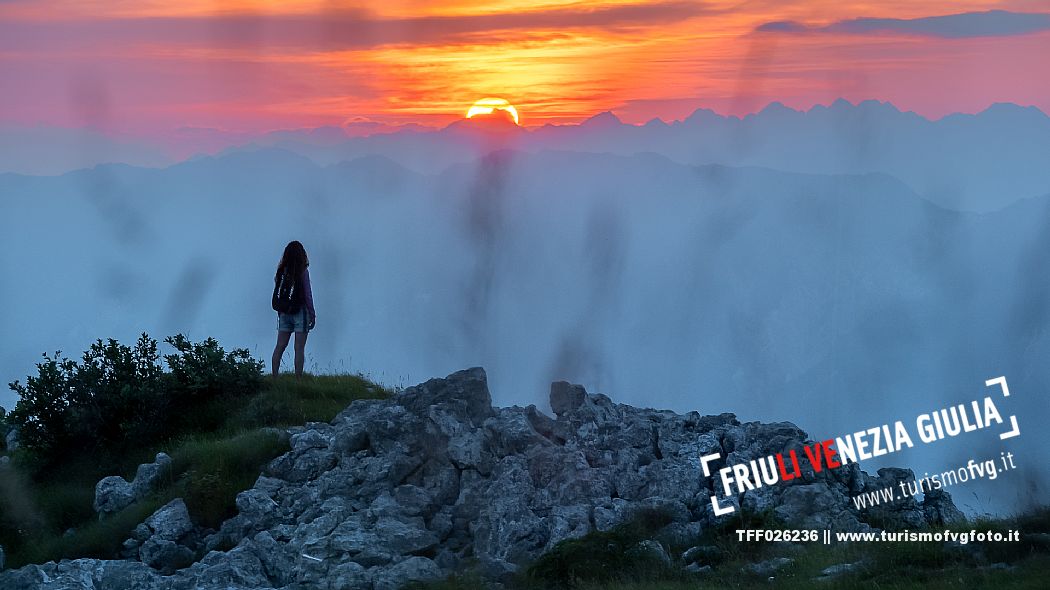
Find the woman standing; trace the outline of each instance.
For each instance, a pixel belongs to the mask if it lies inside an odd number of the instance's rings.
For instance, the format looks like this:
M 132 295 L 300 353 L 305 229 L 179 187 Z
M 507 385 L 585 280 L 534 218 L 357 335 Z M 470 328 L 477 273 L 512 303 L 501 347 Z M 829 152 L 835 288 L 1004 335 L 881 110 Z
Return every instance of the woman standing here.
M 294 352 L 294 364 L 296 377 L 302 377 L 305 358 L 305 347 L 309 330 L 314 328 L 316 317 L 308 268 L 309 262 L 305 249 L 299 241 L 293 241 L 287 244 L 276 272 L 272 303 L 273 309 L 278 312 L 278 326 L 277 343 L 272 356 L 272 373 L 275 378 L 279 373 L 281 360 L 293 332 L 295 333 Z

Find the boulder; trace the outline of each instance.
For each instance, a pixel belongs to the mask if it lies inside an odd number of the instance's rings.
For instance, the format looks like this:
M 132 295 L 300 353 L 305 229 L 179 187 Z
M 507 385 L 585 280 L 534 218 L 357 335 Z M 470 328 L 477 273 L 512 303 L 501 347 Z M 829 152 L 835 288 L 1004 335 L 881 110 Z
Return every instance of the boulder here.
M 187 508 L 182 498 L 176 498 L 153 513 L 144 523 L 149 530 L 152 538 L 176 541 L 192 531 L 194 527 Z
M 943 490 L 931 490 L 924 493 L 922 508 L 925 517 L 928 522 L 933 525 L 949 525 L 965 521 L 966 517 L 954 504 L 949 493 Z
M 330 444 L 330 440 L 316 429 L 310 429 L 290 437 L 291 448 L 295 451 L 303 451 L 309 449 L 327 449 Z
M 273 582 L 267 575 L 262 562 L 254 552 L 246 545 L 240 545 L 226 552 L 211 551 L 200 561 L 173 577 L 177 581 L 181 578 L 187 581 L 186 586 L 200 590 L 253 589 L 274 588 Z
M 444 577 L 441 571 L 433 561 L 425 557 L 415 556 L 404 560 L 381 572 L 377 572 L 373 579 L 374 590 L 398 590 L 408 583 L 413 582 L 426 582 L 435 581 Z
M 716 562 L 722 558 L 723 552 L 717 546 L 711 545 L 701 545 L 692 547 L 683 552 L 681 557 L 683 562 L 688 563 L 708 564 Z
M 778 499 L 770 500 L 770 505 L 775 506 L 774 511 L 777 517 L 800 528 L 811 529 L 821 529 L 860 530 L 864 528 L 857 516 L 851 511 L 851 507 L 843 502 L 846 497 L 843 493 L 824 482 L 816 482 L 809 484 L 789 485 L 778 495 Z
M 760 562 L 749 564 L 744 567 L 744 571 L 762 577 L 772 577 L 780 570 L 792 564 L 793 559 L 785 557 L 776 557 Z
M 100 480 L 96 485 L 93 507 L 100 516 L 119 511 L 133 503 L 136 499 L 131 485 L 121 476 L 109 476 Z
M 712 571 L 712 567 L 709 565 L 704 565 L 702 566 L 697 563 L 691 563 L 684 567 L 683 570 L 688 573 L 696 575 L 701 575 L 709 573 Z
M 194 552 L 189 548 L 171 541 L 160 539 L 150 538 L 139 548 L 139 559 L 144 563 L 166 574 L 170 574 L 176 570 L 188 566 L 194 562 Z
M 549 399 L 551 408 L 555 415 L 560 417 L 569 414 L 582 406 L 587 399 L 587 393 L 583 386 L 568 383 L 564 380 L 551 383 Z
M 836 578 L 843 575 L 857 571 L 863 567 L 863 562 L 852 562 L 833 565 L 823 569 L 818 579 L 827 579 Z
M 151 492 L 158 487 L 161 479 L 167 473 L 171 466 L 172 460 L 167 454 L 160 452 L 155 457 L 154 462 L 150 463 L 140 464 L 136 470 L 136 474 L 131 484 L 133 494 L 138 499 L 143 497 Z
M 177 498 L 156 511 L 143 523 L 137 527 L 133 538 L 125 542 L 125 548 L 130 548 L 144 536 L 138 549 L 138 556 L 140 561 L 165 573 L 169 573 L 192 564 L 194 555 L 193 550 L 178 542 L 195 530 L 187 508 L 182 498 Z
M 627 551 L 627 555 L 631 557 L 635 557 L 658 562 L 666 566 L 671 566 L 671 560 L 665 548 L 658 541 L 651 539 L 646 539 L 638 543 Z
M 318 585 L 327 590 L 373 590 L 372 577 L 368 570 L 356 562 L 350 561 L 335 566 L 326 573 L 323 583 Z
M 484 420 L 494 414 L 487 385 L 487 377 L 483 368 L 476 367 L 454 373 L 443 379 L 432 379 L 422 384 L 408 388 L 397 397 L 397 402 L 416 414 L 425 414 L 428 407 L 435 406 L 447 409 L 462 421 L 468 422 L 474 426 L 480 426 Z
M 924 509 L 913 496 L 898 499 L 892 503 L 869 507 L 864 514 L 867 520 L 879 528 L 891 530 L 916 529 L 929 524 L 941 524 L 930 522 Z M 914 482 L 914 473 L 909 469 L 886 467 L 877 470 L 877 477 L 866 477 L 865 491 L 870 493 L 880 489 L 890 488 L 897 489 L 902 482 Z M 951 503 L 950 499 L 942 497 L 932 500 L 930 515 L 940 519 L 940 513 L 934 507 L 941 507 Z M 949 511 L 945 507 L 945 514 L 950 517 Z
M 121 476 L 108 476 L 99 481 L 96 485 L 93 507 L 100 517 L 119 511 L 152 492 L 157 488 L 162 478 L 170 468 L 172 460 L 166 453 L 157 453 L 154 462 L 138 465 L 135 478 L 129 483 Z

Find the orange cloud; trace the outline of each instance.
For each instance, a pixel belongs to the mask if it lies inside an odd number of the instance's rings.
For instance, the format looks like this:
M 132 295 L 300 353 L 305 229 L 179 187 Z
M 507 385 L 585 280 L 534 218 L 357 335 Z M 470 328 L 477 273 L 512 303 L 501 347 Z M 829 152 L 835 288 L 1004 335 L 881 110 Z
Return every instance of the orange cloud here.
M 10 121 L 84 124 L 73 90 L 86 77 L 108 99 L 109 125 L 155 129 L 191 125 L 248 129 L 335 124 L 357 116 L 385 122 L 447 122 L 460 117 L 468 105 L 482 96 L 504 96 L 520 107 L 523 125 L 580 120 L 602 110 L 615 110 L 630 121 L 682 117 L 701 105 L 736 114 L 754 111 L 775 99 L 800 108 L 844 97 L 855 101 L 875 97 L 934 116 L 957 110 L 978 110 L 999 99 L 1050 108 L 1050 88 L 1029 72 L 1046 68 L 1050 33 L 1007 38 L 990 47 L 980 39 L 920 37 L 885 26 L 878 36 L 857 35 L 835 24 L 869 18 L 892 24 L 989 9 L 1034 10 L 1029 0 L 1003 2 L 966 0 L 916 3 L 904 0 L 877 2 L 814 0 L 606 1 L 432 0 L 371 3 L 324 0 L 144 2 L 134 1 L 8 0 L 0 3 L 0 75 L 14 90 L 1 97 L 0 117 Z M 826 31 L 820 35 L 755 34 L 756 27 L 787 20 Z

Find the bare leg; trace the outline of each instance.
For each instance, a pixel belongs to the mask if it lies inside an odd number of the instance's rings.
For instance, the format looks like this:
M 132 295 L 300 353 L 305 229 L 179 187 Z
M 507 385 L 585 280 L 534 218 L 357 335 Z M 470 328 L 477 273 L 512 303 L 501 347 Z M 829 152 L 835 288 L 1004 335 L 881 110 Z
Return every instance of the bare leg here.
M 295 332 L 294 350 L 295 354 L 294 358 L 295 370 L 296 377 L 302 377 L 305 360 L 305 349 L 308 333 L 309 332 Z
M 286 332 L 278 331 L 277 336 L 277 342 L 272 357 L 272 374 L 275 378 L 279 373 L 281 360 L 291 337 L 291 332 Z

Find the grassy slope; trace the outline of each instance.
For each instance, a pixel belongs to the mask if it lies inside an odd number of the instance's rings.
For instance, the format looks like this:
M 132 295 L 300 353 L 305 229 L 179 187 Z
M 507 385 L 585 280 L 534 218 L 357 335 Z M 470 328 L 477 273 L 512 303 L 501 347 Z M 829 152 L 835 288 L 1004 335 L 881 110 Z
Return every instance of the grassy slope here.
M 197 409 L 203 423 L 221 425 L 206 432 L 185 432 L 154 448 L 143 448 L 113 464 L 99 465 L 82 458 L 68 461 L 49 470 L 44 477 L 34 481 L 16 469 L 0 471 L 0 544 L 6 548 L 8 568 L 62 558 L 89 557 L 115 558 L 131 530 L 157 508 L 175 497 L 184 498 L 196 523 L 214 528 L 235 512 L 233 502 L 237 493 L 252 486 L 262 466 L 288 449 L 277 434 L 262 430 L 268 427 L 289 427 L 311 421 L 329 421 L 355 399 L 383 397 L 390 393 L 362 377 L 353 375 L 307 376 L 300 380 L 288 375 L 267 382 L 257 394 L 234 400 L 217 399 Z M 174 465 L 161 490 L 100 522 L 92 509 L 95 483 L 103 476 L 116 474 L 132 480 L 137 464 L 150 461 L 159 450 L 172 456 Z

